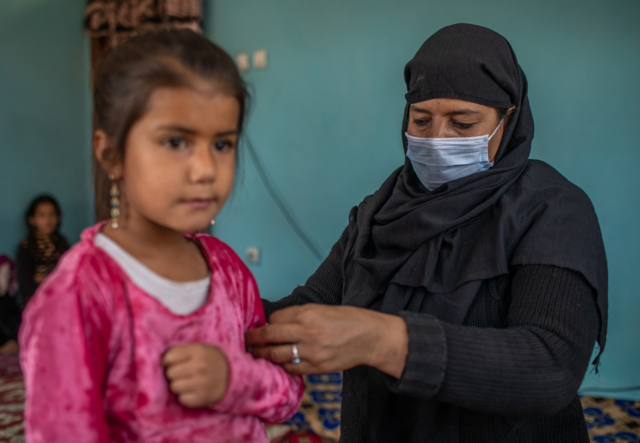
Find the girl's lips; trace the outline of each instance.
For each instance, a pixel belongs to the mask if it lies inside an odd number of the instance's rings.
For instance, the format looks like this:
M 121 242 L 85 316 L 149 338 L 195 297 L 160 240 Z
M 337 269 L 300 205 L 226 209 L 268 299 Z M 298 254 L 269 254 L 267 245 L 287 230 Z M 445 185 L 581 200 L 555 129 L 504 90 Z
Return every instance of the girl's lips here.
M 213 199 L 191 199 L 189 200 L 183 200 L 183 203 L 190 207 L 190 208 L 198 210 L 208 209 L 213 202 Z

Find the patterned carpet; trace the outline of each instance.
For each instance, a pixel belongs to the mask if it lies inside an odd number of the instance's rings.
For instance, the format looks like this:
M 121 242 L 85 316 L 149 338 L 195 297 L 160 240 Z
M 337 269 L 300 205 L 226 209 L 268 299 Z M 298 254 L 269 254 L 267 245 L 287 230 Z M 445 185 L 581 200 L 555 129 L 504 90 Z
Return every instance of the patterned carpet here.
M 24 399 L 24 391 L 23 378 L 19 366 L 18 357 L 13 355 L 0 356 L 0 442 L 15 443 L 24 443 L 23 430 L 23 424 L 22 420 Z
M 318 441 L 329 442 L 336 442 L 339 438 L 341 375 L 337 373 L 306 377 L 306 390 L 300 410 L 288 423 L 289 427 L 277 427 L 280 437 L 275 436 L 275 428 L 270 434 L 272 443 L 297 443 L 301 442 L 310 443 Z M 589 434 L 593 443 L 640 443 L 640 402 L 585 396 L 581 397 Z M 323 440 L 298 440 L 296 430 L 303 430 L 321 436 Z
M 312 443 L 335 442 L 339 439 L 340 397 L 342 380 L 339 372 L 334 374 L 314 375 L 306 377 L 306 390 L 300 410 L 292 419 L 281 425 L 267 426 L 267 431 L 272 443 Z M 584 396 L 582 400 L 590 436 L 593 443 L 640 443 L 640 402 Z M 0 356 L 0 443 L 24 443 L 24 432 L 22 418 L 24 399 L 24 387 L 17 356 Z
M 640 402 L 636 401 L 616 400 L 607 398 L 591 397 L 583 396 L 582 402 L 587 423 L 592 442 L 603 443 L 618 443 L 627 442 L 640 443 Z

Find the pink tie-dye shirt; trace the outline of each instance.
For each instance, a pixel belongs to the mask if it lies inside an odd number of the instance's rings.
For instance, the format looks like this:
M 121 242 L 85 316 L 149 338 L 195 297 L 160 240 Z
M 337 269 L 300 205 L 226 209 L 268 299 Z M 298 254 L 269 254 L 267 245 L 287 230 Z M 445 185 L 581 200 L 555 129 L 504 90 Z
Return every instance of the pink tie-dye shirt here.
M 290 375 L 281 368 L 262 359 L 256 359 L 246 352 L 244 337 L 246 331 L 266 323 L 257 287 L 250 271 L 227 245 L 210 236 L 198 234 L 191 236 L 199 243 L 212 271 L 209 298 L 199 309 L 188 315 L 175 315 L 156 299 L 136 286 L 122 269 L 106 252 L 94 245 L 94 237 L 103 225 L 97 225 L 84 231 L 80 242 L 64 255 L 56 269 L 40 287 L 26 309 L 20 333 L 21 361 L 26 387 L 25 425 L 27 441 L 31 443 L 166 442 L 268 442 L 262 422 L 279 422 L 293 415 L 299 406 L 304 387 L 300 377 Z M 190 408 L 182 406 L 170 391 L 161 362 L 162 355 L 172 346 L 195 342 L 207 343 L 221 349 L 227 357 L 230 371 L 228 388 L 221 402 L 206 408 Z

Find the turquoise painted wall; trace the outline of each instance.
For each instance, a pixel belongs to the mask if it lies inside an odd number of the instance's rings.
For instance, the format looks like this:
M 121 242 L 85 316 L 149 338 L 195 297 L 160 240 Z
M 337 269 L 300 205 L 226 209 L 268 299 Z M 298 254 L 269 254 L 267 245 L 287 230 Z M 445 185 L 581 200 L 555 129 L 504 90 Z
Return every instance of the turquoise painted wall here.
M 558 1 L 468 0 L 431 1 L 419 0 L 324 0 L 210 0 L 206 24 L 209 36 L 232 54 L 267 49 L 269 57 L 268 69 L 248 71 L 245 78 L 254 88 L 254 107 L 247 130 L 274 184 L 302 227 L 326 255 L 346 225 L 349 209 L 378 188 L 382 181 L 403 162 L 400 128 L 404 100 L 403 67 L 427 37 L 443 26 L 464 21 L 486 26 L 503 34 L 511 43 L 530 82 L 530 98 L 537 126 L 532 157 L 546 160 L 589 194 L 599 215 L 608 255 L 610 272 L 610 334 L 599 377 L 589 373 L 584 386 L 612 388 L 640 384 L 640 300 L 636 282 L 640 261 L 640 198 L 636 197 L 640 184 L 640 144 L 636 137 L 640 112 L 640 26 L 640 3 L 634 0 L 562 0 Z M 250 159 L 245 155 L 244 172 L 234 196 L 216 222 L 216 234 L 242 254 L 249 245 L 261 248 L 261 263 L 251 266 L 264 297 L 275 300 L 289 294 L 296 285 L 303 283 L 319 264 L 287 225 L 266 192 Z M 617 395 L 640 399 L 640 390 Z
M 24 214 L 31 199 L 43 191 L 57 196 L 63 211 L 63 232 L 71 242 L 75 242 L 82 228 L 86 227 L 92 220 L 90 181 L 90 116 L 88 75 L 88 39 L 82 34 L 83 0 L 0 0 L 0 252 L 14 255 L 18 244 L 27 231 L 24 222 Z

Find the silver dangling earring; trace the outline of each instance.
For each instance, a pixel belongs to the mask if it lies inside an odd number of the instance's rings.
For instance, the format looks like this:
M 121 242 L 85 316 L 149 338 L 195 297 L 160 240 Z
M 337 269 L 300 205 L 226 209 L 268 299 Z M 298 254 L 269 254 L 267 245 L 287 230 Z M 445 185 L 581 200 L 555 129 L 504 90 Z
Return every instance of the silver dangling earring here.
M 210 223 L 212 226 L 215 225 L 215 219 L 211 220 L 211 223 Z
M 120 198 L 119 200 L 120 193 L 118 187 L 116 183 L 113 175 L 108 176 L 112 182 L 110 193 L 111 198 L 110 203 L 111 208 L 110 210 L 111 220 L 111 224 L 112 228 L 117 229 L 118 227 L 118 219 L 120 215 L 120 211 L 119 207 L 120 203 Z

